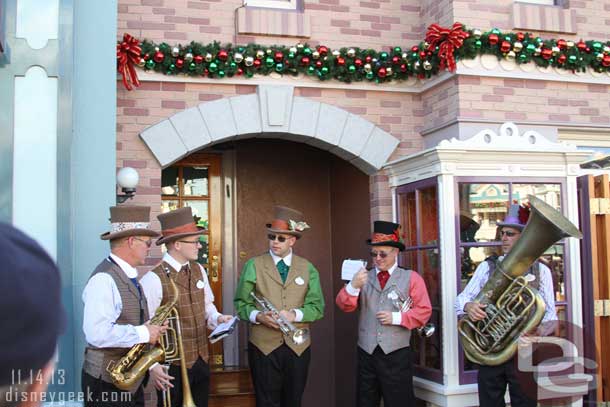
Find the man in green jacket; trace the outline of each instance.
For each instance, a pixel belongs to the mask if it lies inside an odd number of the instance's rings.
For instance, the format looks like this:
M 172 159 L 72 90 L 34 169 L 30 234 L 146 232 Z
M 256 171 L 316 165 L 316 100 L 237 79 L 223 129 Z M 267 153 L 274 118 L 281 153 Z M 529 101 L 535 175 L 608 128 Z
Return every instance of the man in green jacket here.
M 305 230 L 310 227 L 303 220 L 302 213 L 283 206 L 274 207 L 275 219 L 267 225 L 269 252 L 251 259 L 247 261 L 241 274 L 234 301 L 239 317 L 251 322 L 249 354 L 249 363 L 255 390 L 257 407 L 299 407 L 306 383 L 310 358 L 310 338 L 306 336 L 303 341 L 293 341 L 290 335 L 284 335 L 278 324 L 278 319 L 288 322 L 298 329 L 308 329 L 309 323 L 322 318 L 324 310 L 324 299 L 321 290 L 318 271 L 309 261 L 293 254 L 292 248 Z M 252 293 L 262 300 L 267 300 L 280 314 L 258 309 Z

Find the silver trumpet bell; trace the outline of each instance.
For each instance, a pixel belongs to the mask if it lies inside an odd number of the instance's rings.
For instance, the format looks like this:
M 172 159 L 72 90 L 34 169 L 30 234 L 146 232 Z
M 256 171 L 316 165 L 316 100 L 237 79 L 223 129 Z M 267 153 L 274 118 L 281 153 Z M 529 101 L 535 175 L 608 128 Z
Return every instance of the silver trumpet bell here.
M 395 309 L 399 310 L 401 312 L 406 312 L 411 309 L 413 305 L 413 301 L 411 297 L 405 297 L 403 293 L 399 290 L 395 284 L 390 287 L 390 290 L 387 295 Z M 417 333 L 421 337 L 427 338 L 432 336 L 435 332 L 436 329 L 434 323 L 427 323 L 426 325 L 416 328 Z
M 267 298 L 263 297 L 261 298 L 255 295 L 252 291 L 250 294 L 258 305 L 262 312 L 271 312 L 273 318 L 279 327 L 282 333 L 296 345 L 300 345 L 306 342 L 309 338 L 310 334 L 308 328 L 296 328 L 293 324 L 282 317 L 279 312 Z

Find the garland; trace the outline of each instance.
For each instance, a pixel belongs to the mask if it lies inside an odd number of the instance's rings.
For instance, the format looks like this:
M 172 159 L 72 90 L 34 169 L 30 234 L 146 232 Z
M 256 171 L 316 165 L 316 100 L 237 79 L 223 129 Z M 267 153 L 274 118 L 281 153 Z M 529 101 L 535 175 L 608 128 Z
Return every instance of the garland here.
M 597 72 L 610 72 L 610 40 L 604 43 L 592 40 L 575 42 L 562 39 L 544 40 L 530 33 L 514 32 L 503 33 L 496 29 L 483 33 L 480 29 L 467 30 L 458 22 L 449 29 L 433 24 L 429 27 L 424 41 L 407 49 L 395 47 L 389 51 L 380 51 L 355 47 L 332 50 L 323 45 L 312 47 L 306 44 L 298 44 L 294 46 L 264 46 L 249 44 L 244 46 L 222 45 L 218 42 L 207 44 L 192 42 L 187 45 L 170 46 L 166 43 L 156 44 L 146 40 L 142 43 L 128 34 L 124 35 L 123 41 L 117 44 L 118 69 L 128 90 L 139 85 L 134 66 L 168 75 L 182 74 L 197 77 L 219 78 L 238 76 L 268 75 L 274 73 L 296 76 L 300 74 L 315 77 L 323 81 L 332 79 L 346 83 L 365 81 L 381 83 L 397 80 L 405 80 L 413 76 L 423 79 L 429 78 L 444 70 L 454 71 L 459 59 L 473 59 L 478 55 L 489 54 L 521 64 L 532 63 L 542 67 L 550 66 L 577 72 L 589 68 Z

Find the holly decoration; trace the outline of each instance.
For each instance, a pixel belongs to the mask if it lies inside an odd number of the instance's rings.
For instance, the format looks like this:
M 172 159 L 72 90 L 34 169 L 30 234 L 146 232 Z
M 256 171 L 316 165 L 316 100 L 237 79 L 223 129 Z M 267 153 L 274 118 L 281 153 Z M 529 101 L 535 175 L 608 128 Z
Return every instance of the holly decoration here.
M 256 75 L 303 75 L 316 77 L 320 80 L 334 80 L 346 83 L 365 82 L 385 83 L 394 80 L 405 80 L 411 77 L 426 79 L 438 74 L 442 70 L 454 71 L 459 59 L 473 59 L 479 55 L 490 54 L 500 59 L 514 60 L 517 64 L 532 63 L 544 67 L 551 66 L 576 72 L 591 69 L 597 72 L 610 72 L 610 41 L 549 39 L 545 40 L 529 33 L 517 32 L 502 32 L 495 28 L 487 32 L 477 29 L 467 29 L 458 22 L 446 29 L 434 23 L 429 27 L 424 41 L 409 47 L 394 47 L 383 51 L 353 47 L 332 49 L 324 45 L 314 47 L 304 44 L 271 47 L 252 44 L 238 46 L 216 42 L 205 44 L 194 42 L 184 45 L 159 44 L 146 40 L 141 43 L 127 33 L 117 47 L 118 70 L 124 74 L 125 87 L 137 86 L 137 77 L 135 67 L 168 75 L 187 75 L 195 77 L 222 78 L 242 75 L 248 79 Z

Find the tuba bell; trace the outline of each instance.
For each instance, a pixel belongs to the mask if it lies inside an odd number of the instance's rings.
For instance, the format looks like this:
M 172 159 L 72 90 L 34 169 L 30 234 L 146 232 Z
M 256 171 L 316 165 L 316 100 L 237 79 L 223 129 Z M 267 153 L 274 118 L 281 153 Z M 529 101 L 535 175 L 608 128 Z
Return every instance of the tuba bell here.
M 528 281 L 524 276 L 530 267 L 545 251 L 559 240 L 566 237 L 582 238 L 580 231 L 562 214 L 538 198 L 530 195 L 531 213 L 529 220 L 520 237 L 506 256 L 497 265 L 493 273 L 474 301 L 486 305 L 485 311 L 487 315 L 482 321 L 472 321 L 467 315 L 458 322 L 459 335 L 466 357 L 474 363 L 492 366 L 502 364 L 511 358 L 517 350 L 518 340 L 522 333 L 527 332 L 537 327 L 545 314 L 545 303 L 536 289 L 528 286 Z

